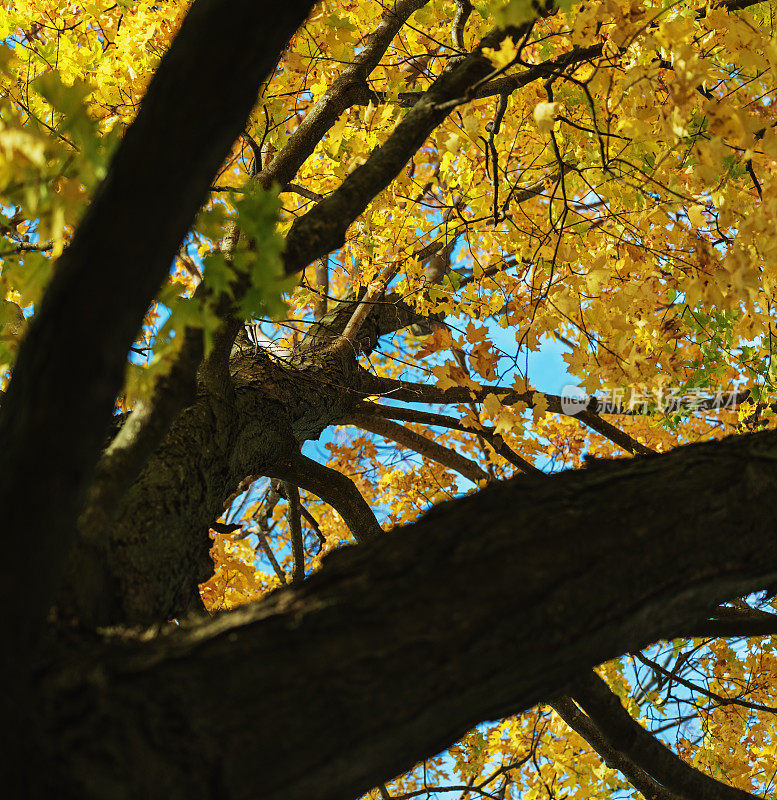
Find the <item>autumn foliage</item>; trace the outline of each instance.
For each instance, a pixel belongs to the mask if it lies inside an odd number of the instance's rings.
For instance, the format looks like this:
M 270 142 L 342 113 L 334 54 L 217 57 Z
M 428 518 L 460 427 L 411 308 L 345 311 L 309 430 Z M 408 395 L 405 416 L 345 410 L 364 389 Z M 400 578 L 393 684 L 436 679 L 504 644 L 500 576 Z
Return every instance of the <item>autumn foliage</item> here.
M 183 408 L 261 387 L 263 403 L 275 410 L 256 425 L 290 432 L 254 469 L 215 465 L 199 496 L 157 518 L 159 531 L 189 519 L 212 556 L 212 574 L 199 576 L 201 602 L 210 614 L 236 609 L 319 571 L 333 550 L 413 522 L 439 503 L 524 474 L 549 476 L 568 469 L 597 470 L 602 459 L 652 458 L 682 445 L 774 428 L 777 243 L 777 2 L 625 0 L 543 3 L 455 0 L 327 0 L 317 3 L 266 80 L 242 132 L 223 163 L 130 348 L 107 451 L 134 446 L 126 431 L 152 430 L 142 458 L 115 485 L 96 481 L 80 518 L 81 531 L 108 528 L 120 500 L 130 520 L 151 471 L 175 450 Z M 774 589 L 709 609 L 705 625 L 598 667 L 603 682 L 563 686 L 541 706 L 474 728 L 450 748 L 372 790 L 370 797 L 619 798 L 772 797 L 777 763 L 777 663 Z M 191 4 L 184 0 L 71 3 L 64 0 L 9 0 L 0 11 L 0 386 L 12 386 L 17 352 L 67 249 Z M 84 589 L 54 605 L 65 624 L 132 625 L 186 616 L 194 600 L 145 605 L 136 599 L 101 617 Z M 602 687 L 619 698 L 618 708 L 680 758 L 661 771 L 649 748 L 632 750 L 609 729 Z M 205 460 L 188 476 L 159 478 L 183 494 L 202 477 Z M 560 353 L 567 372 L 548 377 L 538 366 L 548 353 Z M 589 397 L 571 411 L 564 384 L 579 386 Z M 143 595 L 141 558 L 130 556 L 134 592 Z M 114 468 L 103 456 L 97 475 Z M 71 341 L 74 361 L 85 342 Z

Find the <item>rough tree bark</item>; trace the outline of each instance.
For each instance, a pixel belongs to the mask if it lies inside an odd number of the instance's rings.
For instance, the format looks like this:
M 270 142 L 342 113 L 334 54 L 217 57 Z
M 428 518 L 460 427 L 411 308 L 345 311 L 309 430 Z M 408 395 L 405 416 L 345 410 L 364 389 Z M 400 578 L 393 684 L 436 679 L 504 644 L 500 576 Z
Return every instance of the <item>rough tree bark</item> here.
M 62 261 L 20 353 L 10 390 L 0 409 L 0 496 L 8 526 L 2 599 L 8 616 L 5 703 L 19 728 L 14 758 L 31 762 L 26 794 L 77 798 L 186 797 L 342 798 L 356 795 L 443 748 L 483 719 L 511 714 L 573 687 L 585 669 L 665 636 L 710 629 L 710 611 L 718 602 L 777 582 L 777 544 L 774 540 L 777 433 L 758 434 L 550 477 L 525 475 L 435 509 L 417 523 L 385 534 L 347 479 L 299 456 L 299 446 L 331 424 L 363 410 L 363 397 L 389 389 L 411 400 L 424 388 L 377 380 L 359 368 L 355 351 L 369 349 L 380 335 L 413 323 L 414 314 L 395 297 L 378 304 L 346 348 L 339 337 L 353 312 L 355 298 L 334 307 L 285 364 L 239 340 L 222 375 L 226 386 L 201 378 L 165 436 L 115 508 L 90 508 L 87 491 L 104 442 L 128 347 L 219 164 L 247 116 L 259 85 L 311 3 L 197 0 L 155 80 L 103 186 Z M 209 569 L 207 530 L 244 477 L 264 474 L 312 490 L 340 511 L 360 544 L 331 555 L 320 573 L 253 606 L 211 619 L 195 614 L 178 630 L 163 624 L 198 609 L 197 585 Z M 477 49 L 442 77 L 344 187 L 292 228 L 286 268 L 297 269 L 337 244 L 349 222 L 397 172 L 457 97 L 491 69 Z M 357 102 L 363 79 L 399 26 L 422 1 L 406 0 L 365 46 L 361 66 L 328 98 L 309 123 L 325 132 L 348 102 Z M 30 640 L 56 595 L 56 607 L 28 675 Z M 309 143 L 272 161 L 290 181 Z M 64 352 L 63 327 L 83 345 L 75 365 Z M 57 595 L 57 578 L 69 549 L 64 588 Z M 545 73 L 533 66 L 519 80 L 536 80 Z M 201 96 L 214 103 L 203 120 Z M 460 398 L 430 390 L 439 401 Z M 71 548 L 79 513 L 82 527 Z M 171 124 L 188 135 L 170 136 Z
M 18 596 L 27 600 L 12 617 L 13 639 L 22 646 L 46 613 L 86 490 L 110 423 L 116 396 L 123 382 L 126 357 L 147 308 L 168 273 L 169 266 L 208 191 L 213 176 L 246 122 L 260 85 L 276 65 L 279 53 L 313 6 L 313 0 L 292 0 L 280 4 L 250 0 L 198 0 L 188 13 L 176 39 L 157 69 L 137 116 L 122 141 L 107 176 L 62 258 L 20 349 L 12 381 L 0 411 L 0 497 L 9 530 L 22 531 L 37 542 L 34 553 L 23 537 L 8 537 L 9 557 L 15 566 L 0 590 L 4 607 L 18 606 Z M 68 340 L 83 344 L 77 360 L 70 359 Z M 210 98 L 207 113 L 203 115 L 202 97 Z M 40 494 L 48 499 L 44 504 L 34 502 Z
M 282 590 L 261 603 L 174 631 L 102 639 L 73 632 L 52 643 L 40 676 L 42 743 L 50 763 L 63 765 L 53 778 L 79 797 L 194 797 L 336 798 L 354 796 L 445 747 L 478 721 L 512 714 L 566 689 L 585 668 L 701 623 L 716 603 L 777 580 L 777 545 L 774 541 L 777 435 L 766 433 L 678 449 L 671 453 L 552 477 L 523 476 L 437 508 L 416 523 L 330 556 L 323 569 L 299 587 Z
M 332 347 L 356 306 L 356 301 L 344 300 L 318 323 L 290 359 L 275 360 L 243 338 L 233 350 L 229 370 L 236 400 L 225 408 L 219 391 L 210 394 L 200 382 L 198 398 L 179 415 L 166 438 L 109 518 L 84 511 L 80 534 L 70 558 L 64 596 L 60 598 L 60 615 L 96 625 L 125 623 L 147 624 L 177 617 L 201 606 L 197 586 L 211 574 L 209 527 L 222 513 L 225 500 L 247 475 L 291 476 L 292 469 L 300 485 L 320 495 L 327 490 L 317 486 L 311 463 L 299 457 L 300 445 L 350 413 L 375 385 L 373 377 L 359 368 L 354 351 Z M 414 311 L 397 297 L 390 296 L 374 307 L 355 344 L 367 350 L 380 336 L 419 320 Z M 334 506 L 349 499 L 346 492 L 328 475 Z M 353 523 L 358 529 L 370 520 Z

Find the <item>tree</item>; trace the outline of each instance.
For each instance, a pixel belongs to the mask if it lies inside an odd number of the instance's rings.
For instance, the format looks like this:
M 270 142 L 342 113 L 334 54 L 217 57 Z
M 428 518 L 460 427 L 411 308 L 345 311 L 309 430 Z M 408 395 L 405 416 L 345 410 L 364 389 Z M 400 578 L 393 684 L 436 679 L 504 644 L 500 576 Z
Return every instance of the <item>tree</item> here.
M 495 5 L 457 0 L 281 4 L 235 0 L 76 6 L 55 0 L 16 0 L 1 11 L 3 90 L 0 174 L 2 240 L 0 501 L 4 516 L 5 698 L 20 796 L 127 797 L 412 797 L 441 780 L 439 791 L 494 797 L 610 797 L 634 789 L 647 798 L 745 798 L 770 791 L 775 750 L 773 612 L 777 570 L 772 343 L 774 260 L 774 4 L 732 0 L 665 7 L 647 0 Z M 528 354 L 555 338 L 587 398 L 539 392 L 528 371 Z M 325 434 L 328 465 L 300 451 Z M 652 715 L 661 714 L 678 737 L 669 748 Z

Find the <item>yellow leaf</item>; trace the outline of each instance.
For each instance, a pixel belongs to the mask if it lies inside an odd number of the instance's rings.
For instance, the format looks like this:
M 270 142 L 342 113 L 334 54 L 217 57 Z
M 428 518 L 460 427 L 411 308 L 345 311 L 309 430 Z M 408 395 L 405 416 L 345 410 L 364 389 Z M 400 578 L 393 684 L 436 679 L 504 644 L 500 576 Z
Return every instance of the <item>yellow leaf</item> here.
M 540 131 L 546 132 L 550 132 L 553 128 L 555 117 L 560 111 L 562 107 L 559 102 L 540 102 L 535 106 L 534 113 L 534 119 Z
M 548 401 L 546 396 L 539 392 L 533 392 L 533 402 L 532 413 L 535 422 L 545 416 L 548 406 Z
M 517 56 L 518 51 L 516 43 L 509 36 L 502 40 L 498 49 L 488 48 L 483 48 L 482 53 L 497 69 L 502 69 L 508 66 L 514 61 Z
M 483 404 L 486 413 L 491 417 L 495 417 L 502 411 L 503 407 L 501 403 L 494 393 L 488 393 L 484 399 Z
M 706 226 L 706 219 L 703 213 L 703 208 L 699 205 L 690 207 L 687 211 L 688 217 L 692 225 L 696 228 L 700 228 Z
M 455 154 L 459 153 L 462 147 L 462 143 L 461 139 L 457 133 L 450 133 L 444 141 L 443 144 L 444 148 L 449 152 Z

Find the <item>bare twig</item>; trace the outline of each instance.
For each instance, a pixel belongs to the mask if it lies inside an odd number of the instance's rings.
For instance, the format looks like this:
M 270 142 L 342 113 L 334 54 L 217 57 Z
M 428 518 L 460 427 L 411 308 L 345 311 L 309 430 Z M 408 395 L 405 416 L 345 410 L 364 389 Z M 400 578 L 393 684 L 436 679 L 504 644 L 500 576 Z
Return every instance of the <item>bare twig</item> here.
M 265 531 L 260 529 L 260 530 L 254 532 L 257 537 L 260 546 L 268 558 L 276 575 L 283 586 L 288 583 L 288 579 L 284 571 L 279 564 L 269 544 Z

